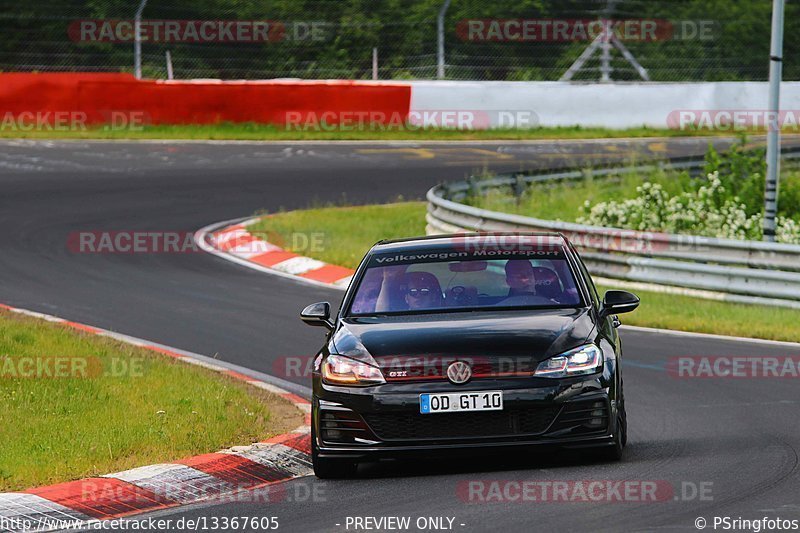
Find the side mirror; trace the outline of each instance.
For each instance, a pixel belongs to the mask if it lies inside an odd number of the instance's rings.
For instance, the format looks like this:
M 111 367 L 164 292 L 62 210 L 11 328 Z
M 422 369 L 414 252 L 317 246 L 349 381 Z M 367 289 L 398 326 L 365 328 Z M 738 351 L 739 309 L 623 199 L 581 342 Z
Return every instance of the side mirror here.
M 330 330 L 334 330 L 334 325 L 330 318 L 330 304 L 327 302 L 318 302 L 305 307 L 300 314 L 301 320 L 306 324 L 312 326 L 324 326 Z
M 610 290 L 605 293 L 602 305 L 601 315 L 606 316 L 631 312 L 639 306 L 640 300 L 635 294 L 626 291 Z

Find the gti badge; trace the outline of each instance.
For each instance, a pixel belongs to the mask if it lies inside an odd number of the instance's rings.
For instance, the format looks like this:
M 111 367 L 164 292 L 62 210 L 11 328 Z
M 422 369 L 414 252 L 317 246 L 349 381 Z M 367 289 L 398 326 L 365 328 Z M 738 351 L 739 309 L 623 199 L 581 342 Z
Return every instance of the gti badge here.
M 472 371 L 470 367 L 467 363 L 460 361 L 455 361 L 448 366 L 447 371 L 447 378 L 454 384 L 462 384 L 467 382 L 472 376 Z

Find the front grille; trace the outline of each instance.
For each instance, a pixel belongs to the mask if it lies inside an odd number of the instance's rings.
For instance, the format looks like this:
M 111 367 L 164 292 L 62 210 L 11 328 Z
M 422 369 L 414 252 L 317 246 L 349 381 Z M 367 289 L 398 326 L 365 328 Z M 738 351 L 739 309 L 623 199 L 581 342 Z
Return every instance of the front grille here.
M 539 434 L 547 430 L 560 409 L 559 405 L 545 407 L 485 412 L 441 413 L 424 415 L 417 413 L 373 413 L 363 416 L 374 433 L 383 440 L 403 440 L 494 437 Z
M 461 357 L 432 355 L 426 356 L 401 356 L 391 355 L 374 357 L 387 382 L 432 381 L 443 381 L 447 379 L 447 367 L 453 362 L 459 360 L 467 363 L 471 367 L 473 379 L 490 378 L 500 378 L 518 376 L 531 376 L 536 368 L 537 363 L 532 356 L 467 356 Z

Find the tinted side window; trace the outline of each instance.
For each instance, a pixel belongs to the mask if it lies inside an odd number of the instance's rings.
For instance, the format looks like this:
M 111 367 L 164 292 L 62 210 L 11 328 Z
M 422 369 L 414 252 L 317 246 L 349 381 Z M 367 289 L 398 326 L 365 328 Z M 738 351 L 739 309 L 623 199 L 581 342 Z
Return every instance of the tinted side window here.
M 574 255 L 577 261 L 581 273 L 584 278 L 589 289 L 590 295 L 593 301 L 596 308 L 599 308 L 600 304 L 600 299 L 596 288 L 591 277 L 582 260 L 572 245 L 570 243 L 570 248 Z

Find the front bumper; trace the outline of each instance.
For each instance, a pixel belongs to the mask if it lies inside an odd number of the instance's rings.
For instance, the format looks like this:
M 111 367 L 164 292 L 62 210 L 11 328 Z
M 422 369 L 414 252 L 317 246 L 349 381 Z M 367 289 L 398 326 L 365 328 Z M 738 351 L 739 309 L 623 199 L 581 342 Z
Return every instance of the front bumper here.
M 419 454 L 427 456 L 440 452 L 448 455 L 488 453 L 494 450 L 548 446 L 571 448 L 613 446 L 616 428 L 617 410 L 616 391 L 612 381 L 600 376 L 554 381 L 550 380 L 477 380 L 467 385 L 455 386 L 448 383 L 390 384 L 358 389 L 327 386 L 316 380 L 312 408 L 312 423 L 314 427 L 315 445 L 318 457 L 369 460 Z M 505 408 L 501 411 L 425 414 L 419 414 L 419 393 L 461 391 L 503 390 Z

